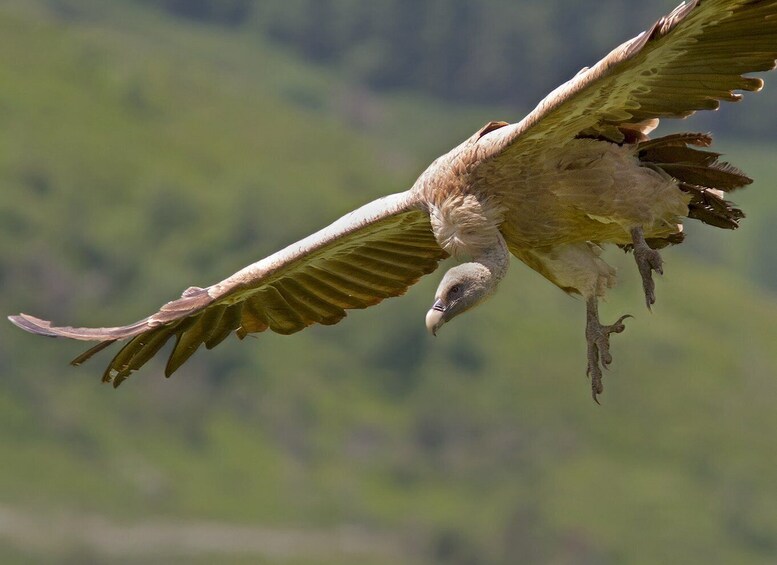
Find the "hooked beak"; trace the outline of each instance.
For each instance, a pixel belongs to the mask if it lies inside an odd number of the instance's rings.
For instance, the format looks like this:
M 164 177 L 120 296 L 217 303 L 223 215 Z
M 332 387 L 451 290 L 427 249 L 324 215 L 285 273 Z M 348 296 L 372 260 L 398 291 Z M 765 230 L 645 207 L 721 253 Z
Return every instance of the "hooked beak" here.
M 425 320 L 427 329 L 436 337 L 437 330 L 445 323 L 444 316 L 446 307 L 444 303 L 441 299 L 437 299 L 434 303 L 432 307 L 428 312 Z

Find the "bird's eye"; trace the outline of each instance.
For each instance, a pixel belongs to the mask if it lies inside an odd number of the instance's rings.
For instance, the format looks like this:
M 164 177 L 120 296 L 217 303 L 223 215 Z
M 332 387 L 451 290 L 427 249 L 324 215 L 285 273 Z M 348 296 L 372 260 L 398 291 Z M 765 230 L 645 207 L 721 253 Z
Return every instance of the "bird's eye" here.
M 461 286 L 457 284 L 451 287 L 449 293 L 452 294 L 456 294 L 460 292 L 461 288 Z

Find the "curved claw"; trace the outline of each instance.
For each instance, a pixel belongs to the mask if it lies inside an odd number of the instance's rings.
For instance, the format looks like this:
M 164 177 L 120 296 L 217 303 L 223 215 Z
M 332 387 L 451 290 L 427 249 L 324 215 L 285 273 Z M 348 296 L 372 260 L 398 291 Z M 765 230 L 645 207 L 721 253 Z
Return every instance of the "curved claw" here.
M 610 333 L 621 333 L 625 331 L 625 327 L 624 320 L 631 318 L 635 316 L 628 314 L 622 316 L 613 324 L 608 327 L 612 329 Z
M 659 275 L 663 275 L 663 259 L 657 250 L 650 248 L 645 239 L 642 228 L 634 228 L 631 233 L 633 242 L 633 252 L 640 274 L 642 278 L 647 308 L 651 310 L 656 301 L 655 294 L 655 284 L 652 277 L 652 272 L 656 271 Z
M 634 317 L 628 314 L 621 316 L 613 325 L 603 325 L 599 322 L 597 313 L 590 308 L 586 332 L 586 336 L 588 344 L 588 365 L 586 374 L 591 381 L 592 395 L 594 401 L 599 405 L 598 396 L 603 392 L 602 371 L 608 369 L 613 360 L 610 350 L 609 335 L 615 333 L 622 333 L 625 329 L 624 320 Z

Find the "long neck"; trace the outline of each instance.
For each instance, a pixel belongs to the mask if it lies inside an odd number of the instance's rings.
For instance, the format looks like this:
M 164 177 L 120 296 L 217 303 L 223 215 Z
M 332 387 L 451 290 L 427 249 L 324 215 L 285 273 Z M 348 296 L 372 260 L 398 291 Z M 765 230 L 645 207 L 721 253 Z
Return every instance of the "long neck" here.
M 477 256 L 473 257 L 473 262 L 481 264 L 490 271 L 489 289 L 492 293 L 496 288 L 498 284 L 505 276 L 508 270 L 510 253 L 504 239 L 500 233 L 496 232 L 495 243 Z

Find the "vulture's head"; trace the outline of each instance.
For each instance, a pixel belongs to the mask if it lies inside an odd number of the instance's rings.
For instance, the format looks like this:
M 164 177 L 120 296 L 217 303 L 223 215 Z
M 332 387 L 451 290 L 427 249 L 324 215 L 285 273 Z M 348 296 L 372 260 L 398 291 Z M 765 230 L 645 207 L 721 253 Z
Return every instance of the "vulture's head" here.
M 448 270 L 438 287 L 433 305 L 426 315 L 426 327 L 434 336 L 441 326 L 453 318 L 480 303 L 494 292 L 497 283 L 490 269 L 481 263 L 472 262 L 462 264 Z

